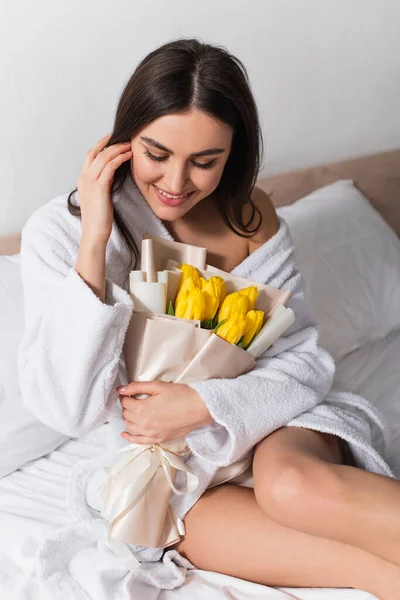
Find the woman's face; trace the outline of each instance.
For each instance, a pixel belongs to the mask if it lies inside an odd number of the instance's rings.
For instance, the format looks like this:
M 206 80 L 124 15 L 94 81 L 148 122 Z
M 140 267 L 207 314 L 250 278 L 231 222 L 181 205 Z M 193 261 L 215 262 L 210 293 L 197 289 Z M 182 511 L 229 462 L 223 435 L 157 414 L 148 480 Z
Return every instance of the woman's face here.
M 197 109 L 183 113 L 166 115 L 155 120 L 145 127 L 131 140 L 132 146 L 131 172 L 135 183 L 155 214 L 163 221 L 175 221 L 181 218 L 203 199 L 207 197 L 217 188 L 230 152 L 233 134 L 233 128 L 215 120 L 205 113 Z

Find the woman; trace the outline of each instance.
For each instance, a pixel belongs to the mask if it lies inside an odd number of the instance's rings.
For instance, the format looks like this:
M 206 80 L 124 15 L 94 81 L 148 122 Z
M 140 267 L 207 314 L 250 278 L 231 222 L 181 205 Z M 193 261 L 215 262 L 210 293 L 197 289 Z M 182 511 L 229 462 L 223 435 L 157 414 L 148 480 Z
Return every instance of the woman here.
M 217 571 L 271 586 L 325 587 L 356 587 L 385 599 L 400 597 L 400 528 L 397 505 L 400 500 L 400 488 L 387 465 L 368 442 L 368 423 L 346 413 L 346 401 L 339 395 L 329 396 L 335 367 L 331 358 L 318 344 L 314 324 L 306 309 L 301 277 L 294 269 L 292 244 L 285 223 L 277 217 L 269 196 L 254 186 L 259 171 L 261 137 L 257 111 L 243 64 L 223 49 L 191 40 L 178 40 L 158 48 L 141 62 L 128 83 L 119 102 L 113 133 L 103 138 L 87 153 L 78 182 L 79 207 L 72 202 L 73 193 L 57 198 L 34 213 L 23 230 L 22 267 L 26 301 L 26 328 L 19 357 L 22 391 L 27 406 L 40 420 L 69 435 L 78 435 L 106 421 L 117 408 L 116 384 L 124 337 L 133 306 L 127 292 L 127 274 L 137 263 L 140 234 L 154 225 L 153 233 L 208 248 L 208 263 L 236 274 L 258 259 L 260 274 L 268 261 L 274 262 L 274 276 L 264 282 L 290 290 L 297 323 L 259 362 L 255 372 L 230 381 L 224 389 L 220 379 L 188 385 L 154 382 L 130 383 L 119 390 L 125 429 L 121 437 L 136 443 L 160 443 L 185 435 L 195 455 L 216 467 L 204 478 L 203 495 L 180 509 L 185 518 L 186 534 L 174 548 L 199 568 Z M 241 479 L 206 490 L 219 465 L 236 460 L 240 454 L 256 445 L 252 469 L 246 488 Z M 256 430 L 246 427 L 253 401 L 259 423 L 269 420 L 267 425 Z M 330 423 L 330 434 L 313 429 L 318 418 Z M 294 378 L 286 368 L 290 361 L 299 367 Z M 150 394 L 144 402 L 129 396 L 141 393 Z M 40 402 L 29 401 L 31 390 L 35 389 Z M 278 415 L 275 391 L 282 393 Z M 53 332 L 65 329 L 63 340 Z M 299 396 L 305 401 L 293 409 Z

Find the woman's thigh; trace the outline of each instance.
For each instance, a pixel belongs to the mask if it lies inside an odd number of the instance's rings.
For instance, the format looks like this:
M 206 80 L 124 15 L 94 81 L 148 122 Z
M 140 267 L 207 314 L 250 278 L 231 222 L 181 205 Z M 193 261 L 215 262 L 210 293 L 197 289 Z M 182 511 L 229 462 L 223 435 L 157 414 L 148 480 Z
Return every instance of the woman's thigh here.
M 187 514 L 185 518 L 186 536 L 174 547 L 198 568 L 222 573 L 270 586 L 307 587 L 355 587 L 378 595 L 380 581 L 389 582 L 393 589 L 399 589 L 400 569 L 394 565 L 349 545 L 311 535 L 282 526 L 263 512 L 257 502 L 252 489 L 229 484 L 223 484 L 207 491 Z

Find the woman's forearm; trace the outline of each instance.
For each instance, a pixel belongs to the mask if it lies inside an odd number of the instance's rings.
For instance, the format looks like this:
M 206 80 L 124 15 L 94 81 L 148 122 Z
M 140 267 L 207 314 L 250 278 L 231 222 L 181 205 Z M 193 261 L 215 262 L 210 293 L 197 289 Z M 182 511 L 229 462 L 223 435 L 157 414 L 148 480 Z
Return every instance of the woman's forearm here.
M 76 264 L 76 271 L 103 303 L 105 300 L 105 289 L 106 285 L 105 281 L 106 263 L 106 245 L 102 242 L 94 241 L 88 238 L 82 236 L 80 246 L 78 257 Z

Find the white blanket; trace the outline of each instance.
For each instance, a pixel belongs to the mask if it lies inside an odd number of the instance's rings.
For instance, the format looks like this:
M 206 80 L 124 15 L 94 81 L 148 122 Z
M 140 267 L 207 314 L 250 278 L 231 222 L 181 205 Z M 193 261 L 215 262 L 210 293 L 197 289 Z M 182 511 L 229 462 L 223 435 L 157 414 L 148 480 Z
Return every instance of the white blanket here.
M 37 211 L 29 220 L 22 233 L 21 265 L 25 299 L 26 330 L 19 351 L 19 369 L 25 406 L 49 426 L 69 435 L 81 435 L 109 419 L 112 423 L 109 450 L 123 428 L 115 387 L 123 381 L 122 346 L 133 307 L 122 273 L 128 261 L 115 227 L 107 248 L 107 269 L 106 304 L 101 303 L 75 270 L 81 232 L 81 222 L 67 212 L 65 195 L 55 199 Z M 171 499 L 175 511 L 182 518 L 205 490 L 219 467 L 237 461 L 257 442 L 283 425 L 306 427 L 339 435 L 349 442 L 358 463 L 362 468 L 392 476 L 392 471 L 371 443 L 373 426 L 384 438 L 385 430 L 378 414 L 361 398 L 331 389 L 335 369 L 331 356 L 319 346 L 314 321 L 305 303 L 302 276 L 294 269 L 293 244 L 285 221 L 280 218 L 280 228 L 277 234 L 235 268 L 233 274 L 291 291 L 292 295 L 288 304 L 295 312 L 296 322 L 258 361 L 255 370 L 234 380 L 217 379 L 191 384 L 201 395 L 215 420 L 213 424 L 196 430 L 186 437 L 193 452 L 187 464 L 201 481 L 195 493 Z M 43 546 L 40 556 L 40 575 L 43 584 L 53 598 L 66 584 L 68 558 L 72 550 L 91 543 L 93 552 L 85 556 L 95 563 L 98 559 L 96 547 L 103 547 L 105 538 L 105 522 L 87 507 L 85 488 L 102 463 L 101 459 L 86 465 L 78 465 L 71 479 L 70 511 L 79 520 L 76 525 L 59 532 Z M 168 590 L 182 585 L 190 564 L 175 551 L 131 546 L 130 550 L 142 562 L 138 571 L 126 575 L 127 581 L 144 581 Z M 129 176 L 115 201 L 139 242 L 143 232 L 170 238 L 169 233 L 151 210 Z M 107 547 L 107 561 L 111 551 Z
M 71 440 L 47 456 L 28 464 L 16 472 L 0 480 L 0 597 L 9 600 L 45 600 L 49 598 L 75 600 L 83 597 L 92 600 L 123 598 L 127 596 L 124 591 L 124 574 L 114 556 L 107 555 L 105 546 L 91 549 L 91 544 L 73 556 L 69 566 L 71 575 L 79 582 L 81 588 L 76 595 L 65 592 L 65 588 L 53 589 L 50 595 L 44 590 L 41 580 L 37 578 L 38 562 L 35 555 L 45 539 L 55 535 L 58 530 L 65 531 L 72 523 L 72 517 L 67 511 L 66 493 L 68 478 L 73 467 L 79 461 L 94 458 L 104 451 L 108 425 L 86 435 L 80 441 Z M 173 590 L 163 590 L 137 582 L 132 583 L 129 600 L 233 600 L 313 600 L 316 596 L 320 600 L 370 600 L 376 598 L 364 592 L 348 589 L 317 589 L 272 588 L 216 573 L 194 569 L 189 572 L 184 584 Z M 84 556 L 87 551 L 97 553 L 95 563 Z M 394 392 L 392 388 L 386 398 L 388 403 Z M 400 349 L 400 334 L 396 348 Z M 69 583 L 68 572 L 65 577 Z M 51 564 L 58 564 L 55 559 Z M 380 381 L 383 392 L 382 377 Z

